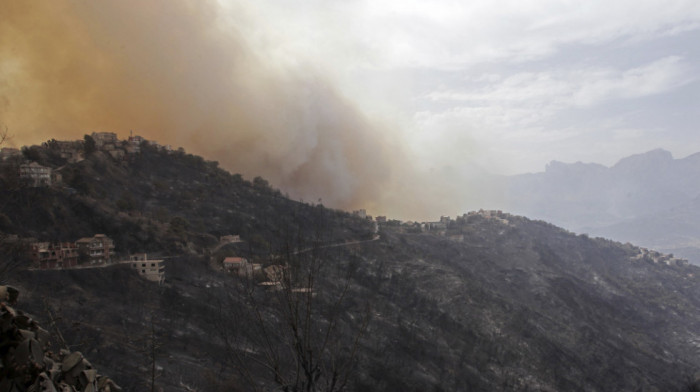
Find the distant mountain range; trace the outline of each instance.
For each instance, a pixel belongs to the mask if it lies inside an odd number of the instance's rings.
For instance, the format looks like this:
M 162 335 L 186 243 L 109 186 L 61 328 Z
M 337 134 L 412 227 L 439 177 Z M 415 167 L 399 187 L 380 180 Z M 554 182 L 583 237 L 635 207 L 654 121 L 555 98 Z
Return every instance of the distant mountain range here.
M 507 203 L 511 212 L 551 222 L 576 232 L 605 237 L 620 241 L 629 242 L 687 258 L 696 264 L 700 263 L 700 183 L 700 153 L 676 160 L 669 151 L 658 149 L 642 154 L 634 155 L 623 159 L 611 167 L 590 163 L 579 162 L 571 164 L 554 161 L 548 164 L 544 172 L 512 176 L 507 179 Z

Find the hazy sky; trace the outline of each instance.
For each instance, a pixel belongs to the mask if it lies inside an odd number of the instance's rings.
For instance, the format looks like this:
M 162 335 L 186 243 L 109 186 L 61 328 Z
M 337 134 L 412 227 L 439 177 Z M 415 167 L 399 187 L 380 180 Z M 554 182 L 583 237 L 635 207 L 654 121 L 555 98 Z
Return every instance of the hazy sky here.
M 510 173 L 542 170 L 546 162 L 553 159 L 568 161 L 584 160 L 610 164 L 624 156 L 663 146 L 679 156 L 700 151 L 700 83 L 700 1 L 522 1 L 334 1 L 318 0 L 299 5 L 296 1 L 257 1 L 251 14 L 258 23 L 248 27 L 252 45 L 282 64 L 310 64 L 323 70 L 363 111 L 396 121 L 413 154 L 431 166 L 459 165 L 461 160 L 473 160 L 495 172 Z
M 680 157 L 700 151 L 700 80 L 700 3 L 696 1 L 569 1 L 331 0 L 109 1 L 92 2 L 61 0 L 34 3 L 0 0 L 0 122 L 8 127 L 17 145 L 37 143 L 52 137 L 78 138 L 94 130 L 113 131 L 125 138 L 129 130 L 220 161 L 226 167 L 250 177 L 261 174 L 294 196 L 345 208 L 368 208 L 370 212 L 422 219 L 493 205 L 499 192 L 476 179 L 481 169 L 502 175 L 542 170 L 549 160 L 597 162 L 610 165 L 622 157 L 661 147 Z

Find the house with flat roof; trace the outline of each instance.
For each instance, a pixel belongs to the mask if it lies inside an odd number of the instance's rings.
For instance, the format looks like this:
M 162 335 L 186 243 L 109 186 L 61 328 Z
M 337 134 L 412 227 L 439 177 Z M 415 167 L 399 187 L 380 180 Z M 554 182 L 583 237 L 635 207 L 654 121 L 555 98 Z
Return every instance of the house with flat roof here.
M 92 132 L 91 136 L 95 142 L 96 146 L 99 148 L 113 149 L 118 141 L 116 133 L 110 132 Z
M 30 245 L 30 256 L 33 265 L 41 269 L 58 269 L 75 267 L 78 262 L 78 249 L 75 243 L 67 242 L 35 242 Z
M 220 237 L 220 243 L 237 243 L 242 242 L 240 235 L 226 235 Z
M 115 246 L 113 240 L 103 234 L 96 234 L 95 236 L 91 237 L 82 238 L 75 242 L 78 248 L 79 257 L 83 258 L 91 264 L 98 264 L 110 262 L 112 255 L 114 252 Z
M 52 183 L 52 169 L 48 167 L 43 166 L 36 162 L 30 162 L 32 163 L 20 165 L 19 174 L 20 179 L 26 182 L 30 187 L 41 187 L 50 186 Z
M 160 284 L 164 283 L 165 273 L 165 266 L 163 260 L 149 260 L 146 253 L 131 255 L 129 260 L 131 268 L 136 271 L 141 276 L 150 281 Z

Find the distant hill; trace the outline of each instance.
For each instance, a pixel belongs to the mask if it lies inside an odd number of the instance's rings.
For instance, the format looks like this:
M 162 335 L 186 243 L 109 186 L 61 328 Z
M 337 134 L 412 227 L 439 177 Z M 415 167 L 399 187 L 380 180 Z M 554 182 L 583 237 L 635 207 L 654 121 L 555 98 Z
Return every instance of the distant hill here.
M 143 279 L 128 265 L 72 270 L 19 271 L 1 277 L 22 291 L 24 305 L 42 325 L 48 326 L 127 391 L 145 390 L 156 373 L 155 384 L 167 391 L 250 391 L 249 377 L 264 390 L 273 390 L 276 369 L 264 366 L 268 347 L 278 348 L 284 366 L 298 364 L 289 353 L 304 351 L 304 339 L 322 343 L 324 328 L 333 327 L 329 346 L 343 359 L 356 352 L 357 362 L 349 367 L 348 391 L 688 391 L 700 367 L 700 268 L 630 245 L 572 233 L 548 223 L 500 212 L 470 213 L 445 222 L 431 232 L 392 220 L 381 224 L 375 237 L 374 223 L 342 211 L 289 200 L 260 177 L 249 181 L 219 169 L 216 164 L 180 151 L 173 152 L 146 145 L 138 153 L 118 154 L 96 149 L 79 162 L 60 161 L 46 145 L 24 154 L 62 173 L 62 183 L 38 188 L 22 185 L 5 165 L 0 192 L 2 235 L 38 238 L 47 241 L 104 233 L 112 237 L 123 253 L 145 251 L 175 256 L 166 260 L 164 286 Z M 250 280 L 222 271 L 220 260 L 227 255 L 243 256 L 264 267 L 318 265 L 314 281 L 298 280 L 301 286 L 277 291 L 259 285 L 261 277 Z M 305 310 L 284 298 L 305 298 L 315 303 L 310 319 L 319 327 L 298 337 L 285 318 Z M 240 234 L 244 242 L 219 248 L 217 238 L 227 234 Z M 293 344 L 280 347 L 291 334 Z M 261 321 L 273 328 L 262 330 Z
M 596 164 L 551 162 L 543 173 L 519 175 L 508 178 L 508 206 L 511 211 L 528 216 L 549 221 L 574 231 L 603 236 L 675 253 L 698 263 L 699 240 L 697 219 L 693 208 L 700 193 L 700 182 L 694 180 L 700 177 L 700 153 L 680 159 L 674 159 L 668 151 L 659 149 L 625 158 L 610 168 Z
M 694 199 L 662 211 L 643 215 L 639 217 L 628 219 L 612 225 L 601 227 L 591 231 L 598 235 L 639 244 L 668 253 L 673 253 L 678 256 L 687 258 L 696 264 L 700 264 L 700 196 Z

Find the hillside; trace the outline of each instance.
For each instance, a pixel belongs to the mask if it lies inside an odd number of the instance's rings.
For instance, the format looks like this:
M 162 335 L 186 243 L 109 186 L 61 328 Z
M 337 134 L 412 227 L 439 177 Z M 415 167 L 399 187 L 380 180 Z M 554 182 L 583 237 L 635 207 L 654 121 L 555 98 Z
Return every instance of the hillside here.
M 98 233 L 103 233 L 114 239 L 117 251 L 123 254 L 142 252 L 162 252 L 167 254 L 200 253 L 203 249 L 217 244 L 221 235 L 238 234 L 248 239 L 253 251 L 269 252 L 269 239 L 278 237 L 283 228 L 299 227 L 308 230 L 320 214 L 329 214 L 337 221 L 336 230 L 327 232 L 330 240 L 341 240 L 346 237 L 354 238 L 369 230 L 370 223 L 348 219 L 350 214 L 324 209 L 316 205 L 289 200 L 260 177 L 247 181 L 237 174 L 231 174 L 219 168 L 217 163 L 180 151 L 169 151 L 143 143 L 140 152 L 117 159 L 100 149 L 89 154 L 80 162 L 72 163 L 62 160 L 50 146 L 34 146 L 25 150 L 26 157 L 61 173 L 63 181 L 50 187 L 36 188 L 17 185 L 18 162 L 5 162 L 1 180 L 0 231 L 26 237 L 33 237 L 41 241 L 71 241 Z
M 294 362 L 284 341 L 289 328 L 278 301 L 287 297 L 311 301 L 314 343 L 331 324 L 333 355 L 341 362 L 356 356 L 344 369 L 349 376 L 348 389 L 360 391 L 471 391 L 687 391 L 700 368 L 700 269 L 660 255 L 645 254 L 639 247 L 574 234 L 547 223 L 503 213 L 465 215 L 449 222 L 443 232 L 425 232 L 394 223 L 382 224 L 375 240 L 372 223 L 340 211 L 288 200 L 259 178 L 249 182 L 218 169 L 214 163 L 180 152 L 146 148 L 122 161 L 98 150 L 79 163 L 55 162 L 61 168 L 65 185 L 48 188 L 11 187 L 11 178 L 5 176 L 2 194 L 3 234 L 69 240 L 98 232 L 113 236 L 121 252 L 149 251 L 178 256 L 166 260 L 166 284 L 162 286 L 144 280 L 126 265 L 80 270 L 17 271 L 4 279 L 21 289 L 24 308 L 55 333 L 60 330 L 70 348 L 77 348 L 125 390 L 143 390 L 149 381 L 151 364 L 158 373 L 156 384 L 167 391 L 212 391 L 251 390 L 246 378 L 252 377 L 262 389 L 270 389 L 275 380 L 265 365 L 266 342 L 272 342 L 284 369 Z M 242 254 L 267 266 L 284 262 L 302 268 L 317 265 L 312 292 L 270 291 L 220 269 L 220 256 L 231 253 Z M 211 253 L 217 236 L 239 233 L 246 242 L 236 248 Z

